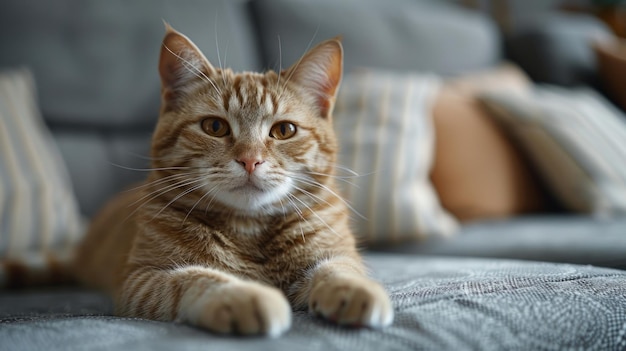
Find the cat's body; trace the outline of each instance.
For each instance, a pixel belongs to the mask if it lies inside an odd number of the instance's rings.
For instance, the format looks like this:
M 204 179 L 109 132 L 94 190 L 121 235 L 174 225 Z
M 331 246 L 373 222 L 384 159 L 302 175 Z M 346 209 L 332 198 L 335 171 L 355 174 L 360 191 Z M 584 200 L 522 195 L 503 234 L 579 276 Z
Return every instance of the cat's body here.
M 291 68 L 280 73 L 238 73 L 214 68 L 187 38 L 169 27 L 164 39 L 159 68 L 162 82 L 162 109 L 152 143 L 152 169 L 146 183 L 112 200 L 94 221 L 77 255 L 76 272 L 83 281 L 108 290 L 114 294 L 118 314 L 162 320 L 178 320 L 223 333 L 279 335 L 291 324 L 291 305 L 298 309 L 308 308 L 314 313 L 340 324 L 379 327 L 390 323 L 394 315 L 383 287 L 367 278 L 348 225 L 348 212 L 334 185 L 336 143 L 331 118 L 335 95 L 341 79 L 342 49 L 338 40 L 329 40 L 313 49 Z

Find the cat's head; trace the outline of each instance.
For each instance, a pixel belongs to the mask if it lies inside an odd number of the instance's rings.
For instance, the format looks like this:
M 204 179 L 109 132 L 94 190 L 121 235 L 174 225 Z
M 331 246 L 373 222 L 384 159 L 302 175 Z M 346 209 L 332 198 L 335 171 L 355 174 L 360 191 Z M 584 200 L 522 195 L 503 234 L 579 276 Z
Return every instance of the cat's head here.
M 334 39 L 323 42 L 309 51 L 291 67 L 278 73 L 271 71 L 265 73 L 237 72 L 213 66 L 187 37 L 168 26 L 160 54 L 159 70 L 162 84 L 162 99 L 161 112 L 152 142 L 153 167 L 165 169 L 159 177 L 171 177 L 171 184 L 178 182 L 182 197 L 189 198 L 202 208 L 206 203 L 228 207 L 234 210 L 251 212 L 260 211 L 271 212 L 277 205 L 298 201 L 292 196 L 319 192 L 333 171 L 337 145 L 332 125 L 332 110 L 342 74 L 343 55 L 340 40 Z M 187 173 L 187 177 L 175 178 L 182 173 Z

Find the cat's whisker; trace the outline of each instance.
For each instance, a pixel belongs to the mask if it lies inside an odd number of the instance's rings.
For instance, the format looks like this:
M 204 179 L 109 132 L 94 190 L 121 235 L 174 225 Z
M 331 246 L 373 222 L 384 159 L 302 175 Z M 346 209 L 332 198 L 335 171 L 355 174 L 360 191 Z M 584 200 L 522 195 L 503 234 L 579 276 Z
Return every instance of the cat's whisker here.
M 212 190 L 214 189 L 217 190 L 213 196 L 211 198 L 205 207 L 205 215 L 206 215 L 213 204 L 216 198 L 217 193 L 219 189 L 218 188 L 217 186 L 211 189 Z
M 185 226 L 184 225 L 186 221 L 197 206 L 200 202 L 201 202 L 208 196 L 216 189 L 218 188 L 218 186 L 214 186 L 208 191 L 197 201 L 194 204 L 191 208 L 187 213 L 182 222 L 181 226 Z M 214 196 L 213 198 L 210 200 L 213 200 Z
M 359 178 L 365 176 L 363 175 L 354 175 L 344 176 L 326 173 L 316 172 L 308 171 L 305 173 L 312 175 L 324 176 L 327 177 L 335 179 L 346 179 Z
M 192 159 L 190 157 L 172 156 L 151 157 L 137 155 L 137 157 L 145 159 L 151 161 L 172 162 L 178 162 L 187 160 L 187 161 Z
M 302 211 L 292 199 L 293 198 L 295 198 L 295 196 L 289 193 L 287 194 L 287 199 L 293 207 L 295 211 L 298 215 L 300 219 L 310 225 L 310 224 L 303 215 Z M 306 241 L 304 233 L 304 230 L 302 226 L 302 222 L 299 222 L 299 226 L 301 233 L 302 238 L 304 243 Z
M 147 204 L 153 200 L 165 194 L 178 188 L 181 188 L 189 184 L 185 183 L 186 180 L 182 180 L 163 188 L 158 189 L 145 195 L 129 204 L 126 205 L 127 209 L 141 203 L 140 205 L 139 205 L 124 218 L 123 222 L 125 222 L 141 209 Z M 195 179 L 200 181 L 200 178 Z M 144 199 L 149 198 L 146 200 Z
M 166 157 L 164 156 L 160 157 L 156 157 L 150 156 L 145 155 L 129 151 L 127 151 L 123 152 L 127 155 L 132 156 L 139 159 L 150 161 L 180 161 L 182 157 L 174 156 L 170 156 Z
M 124 190 L 123 192 L 130 192 L 147 187 L 152 186 L 153 186 L 171 181 L 175 180 L 176 179 L 184 178 L 189 176 L 189 174 L 173 174 L 153 181 L 144 183 L 141 185 Z
M 288 83 L 299 66 L 306 55 L 302 55 L 294 66 L 290 73 L 286 79 L 279 94 L 278 98 L 280 101 L 280 99 L 286 88 Z M 304 52 L 308 52 L 319 30 L 319 24 L 315 31 Z
M 330 178 L 335 179 L 342 182 L 354 187 L 358 189 L 360 188 L 358 184 L 352 182 L 348 179 L 357 178 L 357 176 L 338 176 L 330 174 L 321 173 L 315 172 L 306 172 L 306 174 L 313 175 L 321 176 Z
M 194 182 L 199 181 L 205 178 L 199 176 L 191 180 L 186 178 L 173 184 L 171 184 L 163 188 L 160 188 L 147 194 L 143 196 L 139 199 L 129 204 L 128 207 L 131 207 L 139 203 L 147 198 L 150 198 L 143 203 L 140 207 L 149 202 L 173 190 L 187 186 L 194 183 Z
M 165 188 L 162 188 L 145 195 L 139 199 L 128 205 L 127 207 L 131 207 L 140 202 L 146 200 L 135 208 L 131 213 L 127 215 L 124 221 L 131 217 L 147 204 L 153 200 L 163 195 L 176 189 L 185 187 L 196 183 L 204 179 L 199 177 L 191 181 L 187 182 L 183 181 L 176 183 Z M 147 197 L 151 197 L 149 199 L 145 200 Z M 156 217 L 154 215 L 153 219 Z M 155 195 L 153 194 L 158 193 Z
M 215 14 L 214 25 L 215 41 L 217 57 L 218 57 L 218 63 L 223 83 L 226 87 L 226 80 L 224 71 L 224 67 L 222 63 L 219 46 L 218 33 L 218 25 L 217 27 L 218 19 L 217 17 L 218 15 L 217 11 Z
M 295 196 L 289 193 L 286 195 L 288 195 L 287 199 L 291 204 L 294 208 L 294 210 L 300 217 L 300 218 L 304 219 L 302 210 L 295 204 L 292 199 Z
M 294 185 L 294 189 L 295 189 L 302 193 L 311 199 L 317 204 L 324 204 L 329 206 L 332 208 L 336 209 L 337 207 L 326 200 L 304 189 Z
M 285 218 L 286 220 L 286 210 L 283 203 L 281 198 L 278 198 L 278 200 L 280 204 L 282 211 L 284 220 Z
M 202 80 L 204 80 L 211 84 L 214 89 L 218 92 L 218 94 L 222 95 L 222 92 L 220 88 L 216 85 L 215 81 L 202 72 L 192 64 L 188 62 L 183 62 L 183 67 L 198 78 Z M 201 72 L 201 75 L 196 74 L 192 69 L 192 68 Z
M 333 168 L 341 170 L 350 174 L 353 176 L 358 177 L 369 175 L 372 173 L 362 174 L 364 175 L 362 175 L 351 169 L 345 166 L 338 164 L 331 164 L 331 165 Z
M 178 54 L 174 53 L 167 45 L 163 44 L 163 47 L 183 63 L 183 65 L 187 70 L 198 78 L 207 82 L 212 85 L 215 90 L 222 96 L 222 91 L 218 88 L 214 81 L 203 72 L 199 68 L 195 66 L 190 62 Z
M 230 46 L 230 40 L 227 40 L 226 45 L 224 52 L 224 56 L 223 61 L 224 67 L 227 67 L 226 60 L 227 60 L 228 50 Z
M 327 186 L 313 180 L 298 176 L 292 175 L 291 178 L 296 181 L 306 184 L 328 192 L 337 198 L 347 206 L 354 214 L 363 219 L 367 221 L 367 218 L 359 212 L 341 196 Z
M 129 167 L 113 163 L 111 163 L 112 166 L 127 170 L 143 172 L 159 171 L 170 170 L 182 170 L 197 169 L 201 169 L 204 167 L 171 167 L 149 168 L 137 168 Z
M 320 221 L 331 231 L 335 234 L 335 235 L 340 236 L 327 222 L 318 215 L 316 211 L 313 210 L 310 206 L 300 199 L 292 194 L 291 193 L 291 198 L 299 202 Z
M 206 180 L 204 179 L 199 179 L 201 180 L 197 180 L 192 184 L 196 184 L 199 182 L 202 184 L 196 185 L 180 193 L 175 197 L 171 200 L 154 215 L 152 219 L 154 219 L 160 215 L 165 209 L 178 200 L 183 197 L 197 190 L 198 190 L 207 185 Z
M 154 160 L 155 158 L 148 156 L 147 156 L 140 154 L 128 151 L 126 151 L 125 154 L 141 159 L 148 160 Z
M 278 44 L 279 56 L 279 67 L 277 71 L 277 82 L 276 87 L 279 88 L 280 88 L 280 81 L 282 69 L 282 48 L 280 35 L 277 35 Z

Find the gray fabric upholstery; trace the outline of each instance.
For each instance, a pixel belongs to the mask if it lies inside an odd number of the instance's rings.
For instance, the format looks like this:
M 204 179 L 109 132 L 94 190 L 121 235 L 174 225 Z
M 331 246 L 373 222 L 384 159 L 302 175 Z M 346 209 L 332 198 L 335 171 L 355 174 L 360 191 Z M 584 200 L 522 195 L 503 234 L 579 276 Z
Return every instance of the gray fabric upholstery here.
M 252 2 L 255 17 L 259 24 L 259 34 L 267 64 L 271 67 L 277 66 L 281 60 L 283 66 L 291 65 L 304 53 L 308 43 L 342 35 L 345 52 L 345 66 L 347 70 L 362 66 L 401 70 L 428 71 L 443 74 L 454 74 L 491 66 L 501 58 L 499 36 L 493 22 L 485 16 L 439 1 L 417 0 L 395 0 L 382 2 L 377 0 L 320 0 L 316 1 L 296 0 L 264 0 Z M 279 36 L 282 45 L 279 51 Z
M 618 350 L 626 348 L 626 272 L 608 269 L 572 265 L 493 260 L 424 258 L 378 255 L 372 255 L 366 259 L 375 277 L 383 282 L 392 296 L 396 317 L 393 326 L 380 330 L 358 330 L 335 327 L 316 319 L 304 312 L 296 313 L 291 331 L 277 339 L 218 337 L 198 329 L 178 324 L 112 317 L 110 300 L 101 294 L 70 289 L 0 294 L 0 349 L 5 350 L 232 350 L 535 350 L 583 349 L 588 350 Z
M 75 193 L 80 201 L 82 212 L 86 215 L 93 215 L 112 194 L 130 186 L 146 177 L 146 171 L 130 171 L 119 166 L 143 169 L 149 167 L 150 146 L 152 129 L 123 131 L 82 130 L 58 128 L 54 134 L 58 145 L 65 158 Z
M 395 253 L 461 256 L 514 258 L 518 259 L 589 264 L 626 269 L 626 218 L 598 219 L 586 216 L 562 215 L 548 216 L 532 216 L 490 221 L 481 221 L 463 225 L 460 232 L 453 238 L 434 238 L 425 242 L 411 243 L 389 247 L 379 247 L 378 250 Z

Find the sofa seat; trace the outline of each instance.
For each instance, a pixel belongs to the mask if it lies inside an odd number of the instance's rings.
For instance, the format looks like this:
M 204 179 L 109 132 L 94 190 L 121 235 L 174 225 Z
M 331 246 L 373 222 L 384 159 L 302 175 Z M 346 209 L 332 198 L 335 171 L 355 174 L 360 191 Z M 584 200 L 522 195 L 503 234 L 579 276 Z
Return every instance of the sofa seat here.
M 213 350 L 406 350 L 410 349 L 491 350 L 517 349 L 540 350 L 582 349 L 589 350 L 626 350 L 626 271 L 578 265 L 495 259 L 424 257 L 368 253 L 365 259 L 374 277 L 382 281 L 391 294 L 396 316 L 393 325 L 382 330 L 350 329 L 330 325 L 303 312 L 295 312 L 292 329 L 277 339 L 249 337 L 219 337 L 199 329 L 179 324 L 113 317 L 111 300 L 101 293 L 70 287 L 24 291 L 4 291 L 0 293 L 0 350 L 11 350 Z
M 460 231 L 451 237 L 431 237 L 421 242 L 407 243 L 399 245 L 377 247 L 378 251 L 410 254 L 507 258 L 580 264 L 591 264 L 597 266 L 626 269 L 626 218 L 621 217 L 611 218 L 595 218 L 591 216 L 570 214 L 555 214 L 551 215 L 536 215 L 494 220 L 484 220 L 468 223 L 462 226 Z

